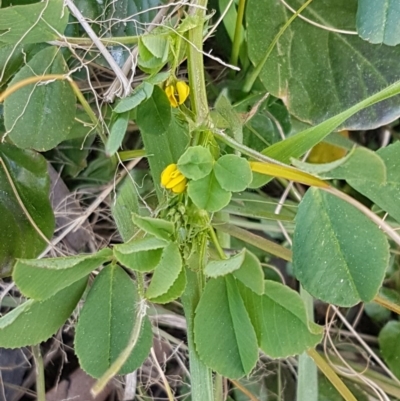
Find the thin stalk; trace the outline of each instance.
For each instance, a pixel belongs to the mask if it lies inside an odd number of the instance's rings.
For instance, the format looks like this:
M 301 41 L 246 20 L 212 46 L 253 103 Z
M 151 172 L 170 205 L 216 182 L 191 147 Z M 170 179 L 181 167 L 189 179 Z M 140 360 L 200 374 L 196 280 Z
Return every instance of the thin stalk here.
M 188 42 L 187 54 L 190 91 L 190 95 L 192 110 L 198 124 L 204 123 L 208 117 L 208 112 L 209 114 L 205 81 L 203 55 L 201 51 L 203 48 L 203 22 L 188 32 Z M 205 17 L 205 12 L 201 7 L 192 8 L 192 15 L 199 17 L 202 19 Z M 207 0 L 194 0 L 192 3 L 205 8 L 207 7 Z
M 36 376 L 36 383 L 37 401 L 46 401 L 45 382 L 44 368 L 44 364 L 40 349 L 40 345 L 36 345 L 32 346 L 32 351 L 34 358 L 35 362 Z
M 394 312 L 400 315 L 400 305 L 398 305 L 394 303 L 389 300 L 382 297 L 378 295 L 372 300 L 376 303 L 384 307 L 389 310 Z
M 339 377 L 329 364 L 316 350 L 312 348 L 307 351 L 307 353 L 314 361 L 320 370 L 342 396 L 346 401 L 357 401 L 355 397 L 344 383 Z
M 245 8 L 246 2 L 246 0 L 239 0 L 236 22 L 234 38 L 233 42 L 232 49 L 230 64 L 237 66 L 238 64 L 239 55 L 242 36 L 242 27 Z M 231 73 L 234 73 L 233 69 Z
M 259 75 L 260 75 L 261 71 L 278 41 L 283 34 L 290 25 L 305 8 L 310 4 L 312 0 L 309 0 L 301 6 L 298 11 L 291 16 L 275 37 L 268 48 L 266 53 L 262 60 L 258 63 L 256 67 L 248 77 L 245 82 L 243 88 L 243 92 L 248 93 L 252 88 L 254 83 Z
M 217 236 L 212 226 L 210 226 L 209 231 L 210 237 L 221 259 L 227 259 L 227 258 L 220 244 Z
M 187 285 L 184 293 L 182 296 L 182 301 L 187 322 L 187 334 L 189 353 L 189 359 L 191 379 L 191 401 L 214 401 L 213 389 L 212 372 L 201 360 L 198 355 L 195 347 L 194 338 L 194 326 L 193 326 L 195 310 L 200 299 L 201 292 L 202 290 L 199 285 L 199 280 L 196 273 L 187 268 Z
M 297 391 L 296 401 L 318 401 L 318 370 L 313 360 L 305 352 L 299 356 Z M 310 321 L 314 321 L 314 308 L 313 297 L 300 286 L 300 295 L 305 305 L 307 313 L 307 316 Z
M 125 45 L 129 45 L 138 43 L 140 36 L 126 36 L 126 37 L 98 38 L 101 43 L 106 46 L 114 46 L 123 44 Z M 50 45 L 54 43 L 58 45 L 63 44 L 61 43 L 73 44 L 81 46 L 93 47 L 93 40 L 90 38 L 66 37 L 59 37 L 56 41 L 50 42 Z
M 223 401 L 223 378 L 221 375 L 217 374 L 216 373 L 214 380 L 214 401 Z

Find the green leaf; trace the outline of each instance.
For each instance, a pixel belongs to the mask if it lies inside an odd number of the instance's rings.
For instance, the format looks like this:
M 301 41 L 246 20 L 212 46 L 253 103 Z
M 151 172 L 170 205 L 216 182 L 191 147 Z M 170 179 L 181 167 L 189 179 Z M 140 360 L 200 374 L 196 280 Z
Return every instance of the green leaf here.
M 131 95 L 127 97 L 120 100 L 115 107 L 114 112 L 119 113 L 123 113 L 129 111 L 133 109 L 143 102 L 144 100 L 149 99 L 152 95 L 154 86 L 146 81 L 141 84 L 135 88 Z
M 259 296 L 243 285 L 239 285 L 240 291 L 257 336 L 259 347 L 269 356 L 273 358 L 285 358 L 291 355 L 299 354 L 319 343 L 322 339 L 323 328 L 313 323 L 308 321 L 305 307 L 298 293 L 283 285 L 277 282 L 271 281 L 265 281 L 265 295 Z
M 129 112 L 125 112 L 115 116 L 115 120 L 112 124 L 109 137 L 108 138 L 105 149 L 108 156 L 112 156 L 117 152 L 121 145 L 126 133 L 128 125 L 129 119 Z
M 152 74 L 157 72 L 165 65 L 168 60 L 169 44 L 169 39 L 167 35 L 163 35 L 159 33 L 157 34 L 151 34 L 141 35 L 140 38 L 138 47 L 139 51 L 138 64 L 141 69 L 145 72 Z
M 177 164 L 180 172 L 186 177 L 193 180 L 197 180 L 209 175 L 213 167 L 214 160 L 209 149 L 202 146 L 194 146 L 188 148 L 184 154 L 180 157 Z
M 175 242 L 170 242 L 163 250 L 159 264 L 156 267 L 150 284 L 146 292 L 146 298 L 151 300 L 167 293 L 174 283 L 177 280 L 182 269 L 182 259 L 180 254 L 179 247 Z
M 44 250 L 46 243 L 29 220 L 23 208 L 24 206 L 34 223 L 46 238 L 51 238 L 54 228 L 54 218 L 49 199 L 49 180 L 46 160 L 34 151 L 17 149 L 19 148 L 5 143 L 0 145 L 0 194 L 0 212 L 1 218 L 0 243 L 0 276 L 9 275 L 15 258 L 33 258 L 38 256 L 40 252 Z M 18 195 L 14 192 L 15 188 Z M 19 200 L 22 202 L 22 207 Z
M 118 189 L 117 196 L 115 202 L 112 202 L 111 209 L 114 221 L 123 240 L 127 241 L 132 238 L 136 231 L 135 225 L 132 220 L 132 213 L 138 213 L 139 209 L 139 205 L 136 187 L 132 177 L 130 175 L 124 179 L 124 180 Z
M 45 42 L 54 40 L 58 38 L 57 32 L 62 35 L 67 25 L 69 17 L 68 9 L 64 5 L 64 0 L 54 0 L 47 2 L 41 2 L 33 4 L 8 7 L 0 9 L 0 33 L 1 31 L 0 42 L 12 44 L 23 44 Z
M 206 276 L 214 278 L 227 275 L 228 274 L 238 270 L 244 262 L 246 249 L 244 249 L 236 255 L 228 259 L 220 260 L 213 260 L 207 263 L 204 272 Z
M 400 3 L 395 0 L 359 0 L 357 12 L 357 30 L 360 37 L 369 42 L 375 44 L 385 44 L 391 46 L 395 46 L 400 43 L 400 27 L 398 23 L 400 16 Z
M 170 126 L 172 117 L 171 106 L 165 92 L 157 86 L 155 86 L 151 97 L 147 100 L 139 104 L 137 111 L 137 123 L 142 133 L 149 135 L 154 135 L 158 136 L 166 132 Z
M 364 41 L 356 35 L 343 34 L 315 26 L 298 17 L 281 36 L 264 66 L 259 77 L 266 88 L 271 94 L 282 99 L 292 115 L 301 120 L 315 125 L 343 111 L 395 81 L 398 77 L 400 66 L 396 63 L 400 54 L 400 48 L 382 45 L 374 46 Z M 266 0 L 249 0 L 246 11 L 249 57 L 254 64 L 258 64 L 265 55 L 270 44 L 281 28 L 293 14 L 282 2 Z M 355 32 L 357 0 L 321 0 L 312 2 L 301 14 L 305 17 L 322 25 Z M 399 117 L 400 98 L 394 98 L 382 104 L 374 106 L 357 114 L 346 122 L 345 127 L 349 129 L 372 129 L 388 123 Z M 305 2 L 301 0 L 289 0 L 288 4 L 297 10 Z M 387 68 L 388 63 L 393 67 Z
M 205 364 L 223 376 L 235 379 L 250 373 L 258 360 L 258 351 L 256 335 L 236 284 L 236 280 L 228 276 L 224 278 L 212 279 L 207 283 L 196 310 L 194 322 L 194 338 L 198 354 Z
M 189 182 L 188 187 L 188 194 L 196 206 L 202 209 L 204 209 L 210 212 L 215 212 L 220 210 L 228 204 L 231 198 L 231 193 L 222 189 L 215 176 L 213 172 L 205 177 L 196 181 Z
M 79 280 L 89 275 L 92 271 L 106 262 L 110 261 L 112 257 L 112 251 L 106 248 L 94 254 L 67 257 L 36 259 L 19 259 L 14 267 L 13 276 L 14 281 L 23 295 L 40 301 L 50 297 Z
M 331 195 L 316 189 L 309 189 L 300 204 L 298 210 L 293 240 L 293 251 L 294 271 L 297 278 L 308 292 L 314 296 L 326 302 L 344 306 L 352 306 L 361 301 L 367 302 L 372 300 L 379 290 L 389 261 L 389 248 L 387 240 L 383 232 L 362 213 L 346 202 Z
M 227 191 L 237 192 L 244 191 L 248 187 L 252 180 L 252 172 L 249 164 L 247 160 L 238 156 L 232 154 L 221 156 L 214 165 L 214 172 L 217 179 L 222 188 Z
M 262 295 L 264 292 L 264 273 L 259 260 L 256 256 L 246 249 L 244 259 L 239 269 L 233 271 L 233 276 L 258 295 Z
M 75 343 L 75 351 L 79 359 L 80 366 L 90 375 L 97 378 L 103 375 L 128 344 L 137 316 L 137 306 L 139 299 L 135 285 L 131 279 L 123 269 L 115 265 L 110 265 L 103 269 L 93 283 L 81 312 L 76 328 Z M 152 343 L 152 337 L 150 325 L 146 317 L 144 322 L 138 341 L 131 355 L 119 373 L 126 374 L 131 372 L 141 366 L 148 354 Z
M 134 224 L 147 233 L 153 235 L 161 240 L 170 241 L 174 234 L 175 229 L 173 223 L 169 221 L 159 218 L 143 217 L 136 214 L 132 214 L 132 217 Z
M 167 246 L 169 242 L 150 236 L 140 239 L 134 239 L 124 244 L 114 246 L 114 254 L 118 261 L 125 266 L 134 270 L 142 272 L 147 272 L 151 271 L 159 264 L 161 257 L 163 248 Z
M 67 138 L 74 122 L 75 112 L 75 96 L 70 85 L 66 80 L 58 81 L 43 85 L 31 84 L 23 87 L 8 97 L 4 103 L 4 120 L 5 126 L 13 143 L 21 148 L 31 148 L 41 151 L 49 150 Z M 10 87 L 27 78 L 44 74 L 66 74 L 68 69 L 64 59 L 57 47 L 48 47 L 36 54 L 29 63 L 17 73 L 10 83 Z
M 396 321 L 389 321 L 380 332 L 378 337 L 381 353 L 384 360 L 396 377 L 400 379 L 400 351 L 398 346 L 400 339 L 400 322 Z
M 179 121 L 177 111 L 173 111 L 171 123 L 167 131 L 158 133 L 160 135 L 154 135 L 151 133 L 141 132 L 146 152 L 152 175 L 153 182 L 156 189 L 158 198 L 161 199 L 163 195 L 163 190 L 160 185 L 160 180 L 161 174 L 165 167 L 172 163 L 176 163 L 179 158 L 188 146 L 189 140 L 189 129 L 187 123 Z
M 81 280 L 66 288 L 47 299 L 43 301 L 28 300 L 1 318 L 0 319 L 0 347 L 9 348 L 18 348 L 30 345 L 34 345 L 46 340 L 52 336 L 61 327 L 71 314 L 82 295 L 87 283 L 86 278 Z
M 180 297 L 183 293 L 185 289 L 186 285 L 186 270 L 183 268 L 179 274 L 178 278 L 177 278 L 173 284 L 168 290 L 167 292 L 160 296 L 151 298 L 152 303 L 165 304 L 171 302 L 176 299 Z
M 233 138 L 240 143 L 244 142 L 243 141 L 243 124 L 241 120 L 226 96 L 222 92 L 215 104 L 215 109 L 226 122 L 232 133 Z

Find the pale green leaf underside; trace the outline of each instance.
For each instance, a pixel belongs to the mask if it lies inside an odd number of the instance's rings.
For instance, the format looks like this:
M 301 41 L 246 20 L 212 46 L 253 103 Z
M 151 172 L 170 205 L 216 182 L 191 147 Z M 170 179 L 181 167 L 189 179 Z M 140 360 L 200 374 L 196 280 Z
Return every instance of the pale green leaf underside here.
M 377 293 L 382 282 L 389 259 L 389 248 L 387 240 L 383 232 L 362 213 L 347 203 L 331 195 L 316 189 L 309 189 L 299 206 L 296 218 L 296 224 L 293 241 L 293 258 L 295 275 L 307 291 L 314 296 L 326 302 L 344 306 L 351 306 L 363 301 L 367 302 L 373 299 Z

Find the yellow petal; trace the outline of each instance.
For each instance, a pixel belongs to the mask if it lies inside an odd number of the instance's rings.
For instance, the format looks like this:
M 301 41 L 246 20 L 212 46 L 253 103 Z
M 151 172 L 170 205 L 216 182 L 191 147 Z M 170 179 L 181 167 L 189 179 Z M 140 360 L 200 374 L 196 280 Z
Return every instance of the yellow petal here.
M 176 84 L 176 89 L 178 94 L 179 104 L 179 105 L 183 104 L 188 97 L 190 92 L 190 87 L 183 81 L 178 81 Z
M 172 85 L 170 85 L 165 88 L 165 92 L 167 96 L 172 107 L 177 108 L 178 106 L 178 102 L 175 96 L 175 87 Z
M 181 173 L 180 175 L 179 175 L 175 177 L 171 177 L 170 181 L 164 186 L 168 189 L 174 189 L 172 188 L 179 184 L 186 179 Z
M 186 178 L 178 184 L 176 185 L 172 188 L 172 192 L 177 193 L 177 194 L 180 193 L 184 192 L 187 183 L 187 179 Z
M 171 175 L 175 172 L 173 171 L 177 171 L 177 165 L 175 164 L 170 164 L 164 169 L 161 175 L 161 185 L 165 187 L 171 179 Z

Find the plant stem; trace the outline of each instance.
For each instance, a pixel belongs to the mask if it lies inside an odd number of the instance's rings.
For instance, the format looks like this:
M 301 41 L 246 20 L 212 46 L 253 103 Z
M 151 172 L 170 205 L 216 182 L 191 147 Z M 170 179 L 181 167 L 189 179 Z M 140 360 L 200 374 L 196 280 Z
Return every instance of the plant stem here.
M 37 401 L 46 401 L 45 384 L 44 365 L 43 360 L 40 349 L 40 345 L 35 345 L 33 346 L 32 347 L 32 352 L 34 357 L 36 370 L 36 383 Z
M 314 349 L 308 349 L 307 353 L 314 361 L 320 370 L 327 378 L 336 389 L 342 396 L 346 401 L 357 401 L 354 396 L 325 359 Z
M 299 357 L 297 389 L 296 400 L 299 401 L 318 401 L 318 372 L 317 367 L 312 359 L 304 352 Z M 306 308 L 307 316 L 310 321 L 314 321 L 314 310 L 313 297 L 300 286 L 300 295 Z
M 187 51 L 188 67 L 189 83 L 191 91 L 190 95 L 192 110 L 195 115 L 196 122 L 200 124 L 205 122 L 209 114 L 205 82 L 204 67 L 203 56 L 202 52 L 203 46 L 203 22 L 188 32 L 188 47 Z M 204 10 L 196 7 L 191 9 L 193 10 L 192 15 L 199 17 L 203 19 L 205 15 Z M 205 8 L 207 5 L 207 0 L 193 0 L 192 3 Z
M 235 66 L 239 65 L 238 64 L 239 55 L 242 36 L 242 26 L 246 1 L 247 0 L 239 0 L 235 30 L 235 33 L 233 43 L 230 63 Z M 233 69 L 231 73 L 234 73 Z
M 194 337 L 194 326 L 193 326 L 195 310 L 199 301 L 202 290 L 199 285 L 199 280 L 196 273 L 187 268 L 187 283 L 185 291 L 182 297 L 182 301 L 187 322 L 187 334 L 189 353 L 189 358 L 191 378 L 191 401 L 213 401 L 213 384 L 211 371 L 200 359 L 195 348 Z M 202 272 L 197 273 L 202 275 Z

